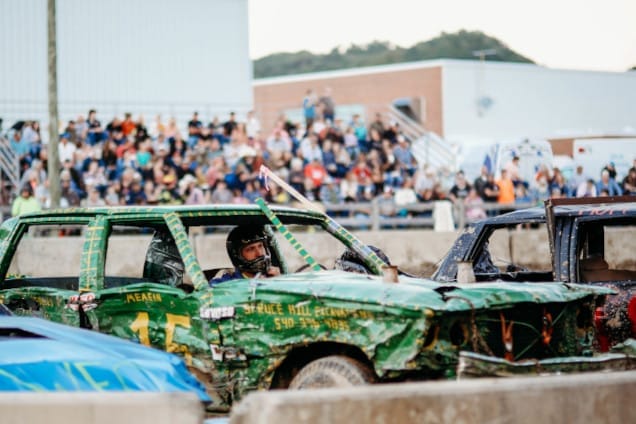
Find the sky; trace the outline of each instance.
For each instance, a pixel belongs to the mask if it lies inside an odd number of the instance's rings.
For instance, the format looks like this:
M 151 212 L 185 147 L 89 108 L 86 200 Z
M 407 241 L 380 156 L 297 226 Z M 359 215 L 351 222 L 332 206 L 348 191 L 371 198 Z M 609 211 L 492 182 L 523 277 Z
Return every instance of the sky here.
M 483 32 L 498 39 L 512 49 L 539 64 L 550 68 L 604 71 L 624 71 L 636 65 L 636 0 L 440 0 L 436 1 L 424 0 L 249 0 L 250 58 L 257 59 L 272 53 L 307 50 L 313 53 L 325 53 L 338 46 L 347 47 L 353 44 L 363 45 L 375 40 L 387 41 L 402 47 L 409 47 L 418 42 L 430 40 L 443 32 L 452 33 L 463 29 Z

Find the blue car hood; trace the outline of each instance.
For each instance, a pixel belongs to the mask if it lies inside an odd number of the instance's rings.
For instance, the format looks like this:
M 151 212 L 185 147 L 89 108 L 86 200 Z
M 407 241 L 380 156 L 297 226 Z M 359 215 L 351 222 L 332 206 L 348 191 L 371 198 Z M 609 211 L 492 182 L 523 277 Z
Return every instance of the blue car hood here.
M 204 403 L 210 401 L 202 384 L 189 373 L 183 361 L 177 356 L 92 331 L 79 329 L 35 318 L 0 316 L 0 391 L 136 391 L 167 392 L 182 391 L 195 393 Z

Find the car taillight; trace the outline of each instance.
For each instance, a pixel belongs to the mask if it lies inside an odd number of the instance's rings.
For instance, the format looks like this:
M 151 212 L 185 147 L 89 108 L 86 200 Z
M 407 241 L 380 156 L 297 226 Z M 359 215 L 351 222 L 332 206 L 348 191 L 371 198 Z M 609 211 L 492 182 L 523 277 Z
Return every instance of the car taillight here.
M 636 297 L 632 297 L 630 301 L 628 307 L 628 315 L 627 313 L 631 326 L 631 335 L 632 337 L 636 337 Z
M 604 308 L 600 306 L 595 309 L 594 322 L 596 330 L 596 337 L 599 349 L 602 352 L 608 352 L 610 345 L 609 338 L 605 327 L 606 323 L 606 318 Z

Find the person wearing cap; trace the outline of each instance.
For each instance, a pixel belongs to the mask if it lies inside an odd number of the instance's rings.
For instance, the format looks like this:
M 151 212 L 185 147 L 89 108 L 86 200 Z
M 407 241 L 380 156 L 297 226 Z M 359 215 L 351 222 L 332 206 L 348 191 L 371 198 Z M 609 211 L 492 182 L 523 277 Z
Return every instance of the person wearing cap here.
M 163 176 L 161 180 L 162 184 L 160 190 L 159 199 L 158 197 L 159 204 L 179 204 L 183 203 L 182 199 L 178 192 L 177 187 L 177 179 L 174 170 L 171 170 Z
M 609 175 L 609 178 L 613 180 L 616 180 L 617 175 L 617 171 L 614 162 L 610 162 L 602 169 L 608 171 Z
M 235 268 L 232 273 L 227 273 L 218 278 L 211 279 L 209 283 L 213 288 L 216 285 L 230 280 L 268 277 L 280 275 L 280 269 L 272 265 L 270 249 L 271 247 L 271 235 L 262 225 L 243 225 L 233 228 L 228 235 L 226 242 L 227 253 Z
M 186 174 L 179 182 L 179 191 L 181 195 L 185 200 L 185 204 L 190 205 L 198 205 L 206 203 L 206 199 L 204 194 L 202 190 L 197 187 L 197 178 L 190 174 Z
M 143 205 L 147 204 L 147 198 L 144 190 L 142 184 L 142 178 L 139 173 L 135 173 L 131 182 L 129 190 L 125 193 L 124 198 L 126 205 Z
M 22 187 L 19 195 L 14 201 L 12 205 L 12 216 L 17 216 L 25 214 L 30 213 L 36 212 L 41 210 L 41 206 L 37 199 L 33 196 L 33 190 L 30 184 L 26 182 Z

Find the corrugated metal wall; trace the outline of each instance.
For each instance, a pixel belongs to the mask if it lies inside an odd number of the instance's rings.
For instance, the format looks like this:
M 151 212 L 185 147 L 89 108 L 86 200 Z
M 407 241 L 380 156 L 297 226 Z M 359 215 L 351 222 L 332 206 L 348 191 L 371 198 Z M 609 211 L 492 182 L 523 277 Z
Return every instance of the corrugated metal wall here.
M 152 120 L 157 112 L 165 117 L 174 116 L 183 124 L 196 109 L 206 122 L 216 114 L 223 120 L 232 109 L 241 115 L 252 106 L 252 66 L 249 57 L 247 0 L 57 0 L 58 85 L 60 121 L 64 122 L 81 114 L 86 115 L 89 108 L 97 108 L 102 123 L 129 110 L 135 115 L 145 113 L 147 122 Z M 47 0 L 1 0 L 0 5 L 0 117 L 4 118 L 5 129 L 18 119 L 37 119 L 47 122 Z

